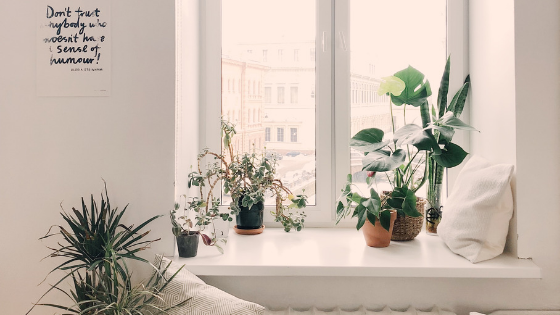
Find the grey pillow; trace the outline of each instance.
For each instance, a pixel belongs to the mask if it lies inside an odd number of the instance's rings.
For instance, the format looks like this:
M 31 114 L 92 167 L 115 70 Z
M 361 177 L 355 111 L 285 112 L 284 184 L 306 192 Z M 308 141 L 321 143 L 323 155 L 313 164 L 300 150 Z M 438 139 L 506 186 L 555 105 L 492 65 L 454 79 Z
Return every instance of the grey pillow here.
M 162 300 L 161 307 L 170 307 L 177 304 L 182 301 L 189 299 L 186 303 L 181 306 L 168 311 L 168 315 L 263 315 L 265 308 L 255 303 L 245 301 L 207 284 L 184 267 L 161 293 Z M 163 275 L 168 279 L 181 267 L 181 265 L 157 254 L 154 265 L 164 267 L 171 263 Z

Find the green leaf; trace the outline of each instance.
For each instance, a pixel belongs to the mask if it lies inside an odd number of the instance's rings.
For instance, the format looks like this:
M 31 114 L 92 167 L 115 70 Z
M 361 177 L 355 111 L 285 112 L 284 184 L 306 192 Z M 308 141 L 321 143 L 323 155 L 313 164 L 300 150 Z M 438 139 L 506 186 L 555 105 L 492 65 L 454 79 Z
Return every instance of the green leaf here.
M 438 143 L 441 144 L 452 142 L 451 141 L 455 132 L 455 130 L 454 129 L 450 127 L 446 127 L 442 126 L 432 125 L 433 128 L 439 132 L 439 139 Z
M 367 212 L 366 215 L 368 221 L 373 225 L 375 225 L 375 222 L 377 218 L 375 215 L 369 212 Z
M 415 107 L 421 106 L 432 93 L 430 85 L 428 81 L 424 79 L 424 74 L 410 66 L 409 67 L 394 74 L 404 82 L 406 86 L 402 93 L 399 96 L 391 95 L 391 99 L 394 104 L 398 106 L 405 104 L 411 105 Z
M 440 165 L 447 168 L 451 168 L 461 164 L 464 158 L 469 154 L 459 146 L 455 144 L 450 142 L 450 143 L 446 144 L 442 151 L 441 155 L 433 155 L 433 159 Z
M 379 220 L 381 224 L 381 225 L 385 230 L 389 231 L 390 227 L 391 215 L 391 211 L 382 211 L 379 216 Z
M 364 224 L 366 219 L 367 213 L 366 209 L 363 205 L 359 204 L 360 205 L 356 206 L 356 210 L 358 219 L 357 227 L 356 225 L 357 230 L 360 230 Z
M 390 141 L 383 141 L 384 132 L 382 130 L 375 128 L 368 128 L 360 131 L 350 139 L 350 146 L 355 149 L 364 152 L 370 152 L 378 150 L 383 147 L 387 145 Z
M 363 167 L 362 171 L 369 171 L 384 172 L 393 170 L 403 164 L 405 160 L 406 156 L 406 152 L 402 149 L 398 149 L 392 154 L 387 155 L 387 152 L 382 151 L 378 151 L 368 154 L 362 161 Z
M 468 75 L 465 80 L 463 85 L 460 90 L 456 93 L 451 102 L 449 106 L 448 111 L 454 112 L 453 113 L 455 117 L 459 117 L 463 111 L 466 100 L 470 86 L 470 75 Z
M 416 210 L 416 203 L 417 199 L 413 191 L 408 189 L 406 186 L 404 186 L 406 195 L 403 202 L 403 207 L 402 209 L 405 214 L 406 215 L 412 217 L 418 217 L 422 216 L 422 214 Z
M 449 86 L 450 64 L 450 55 L 447 59 L 447 60 L 440 84 L 440 87 L 438 93 L 437 105 L 439 110 L 438 113 L 439 113 L 438 118 L 443 116 L 444 114 L 447 110 L 447 99 Z
M 395 136 L 398 140 L 397 142 L 397 146 L 405 145 L 410 144 L 414 146 L 419 150 L 433 150 L 434 154 L 439 155 L 441 151 L 437 142 L 435 138 L 432 133 L 428 130 L 423 130 L 420 126 L 413 124 L 409 124 L 404 126 L 395 132 Z
M 448 111 L 442 118 L 439 123 L 440 126 L 450 127 L 456 129 L 462 130 L 477 131 L 475 128 L 465 123 L 458 118 L 454 116 L 452 112 Z
M 391 76 L 387 77 L 383 77 L 379 87 L 378 94 L 379 96 L 389 93 L 393 95 L 397 96 L 401 95 L 402 91 L 404 90 L 406 86 L 404 81 L 403 81 L 399 78 L 395 76 Z

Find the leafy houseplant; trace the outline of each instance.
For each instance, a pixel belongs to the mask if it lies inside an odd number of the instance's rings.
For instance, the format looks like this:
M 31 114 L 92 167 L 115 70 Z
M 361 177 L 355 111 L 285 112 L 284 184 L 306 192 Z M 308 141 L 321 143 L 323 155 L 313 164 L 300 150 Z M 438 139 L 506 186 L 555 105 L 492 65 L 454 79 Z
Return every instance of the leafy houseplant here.
M 362 160 L 363 170 L 369 172 L 366 182 L 370 192 L 366 194 L 353 190 L 352 176 L 348 175 L 346 184 L 339 198 L 337 206 L 337 222 L 351 213 L 353 217 L 358 217 L 357 229 L 361 228 L 367 220 L 375 226 L 376 218 L 387 231 L 390 227 L 390 210 L 395 210 L 400 216 L 421 217 L 415 193 L 426 181 L 428 177 L 427 159 L 432 159 L 436 161 L 456 161 L 465 157 L 456 145 L 444 143 L 442 149 L 443 138 L 436 139 L 434 132 L 438 135 L 456 126 L 470 127 L 455 117 L 446 116 L 432 122 L 430 116 L 427 98 L 431 95 L 430 85 L 421 72 L 410 66 L 398 72 L 393 76 L 384 78 L 378 91 L 380 95 L 387 93 L 390 97 L 389 104 L 392 118 L 393 105 L 403 107 L 403 118 L 405 125 L 396 131 L 393 119 L 392 120 L 392 137 L 386 139 L 384 131 L 377 128 L 370 128 L 359 131 L 350 141 L 351 147 L 366 154 Z M 392 188 L 384 198 L 380 198 L 379 194 L 372 186 L 376 173 L 385 173 Z M 419 108 L 422 122 L 422 126 L 414 124 L 406 124 L 406 108 L 407 104 Z M 352 212 L 352 206 L 356 207 Z
M 427 157 L 428 171 L 428 178 L 427 197 L 430 207 L 427 211 L 426 216 L 426 231 L 430 234 L 437 234 L 437 227 L 442 217 L 441 195 L 444 169 L 455 167 L 462 163 L 467 154 L 461 147 L 451 141 L 456 130 L 476 130 L 458 119 L 463 111 L 470 86 L 470 76 L 466 77 L 462 86 L 456 93 L 449 104 L 447 104 L 449 86 L 450 64 L 450 59 L 448 57 L 442 77 L 437 100 L 437 108 L 432 108 L 432 123 L 433 135 L 438 144 L 441 145 L 446 152 L 452 152 L 452 154 L 440 155 L 429 152 Z
M 121 211 L 111 208 L 105 185 L 105 197 L 101 194 L 101 204 L 99 208 L 92 195 L 89 210 L 82 197 L 82 211 L 72 208 L 72 213 L 68 214 L 64 210 L 61 214 L 68 226 L 54 225 L 43 239 L 59 235 L 63 240 L 57 243 L 57 247 L 48 247 L 53 251 L 46 257 L 61 257 L 67 259 L 48 274 L 58 271 L 63 271 L 67 273 L 42 296 L 40 300 L 52 290 L 61 291 L 73 301 L 71 306 L 45 303 L 38 303 L 34 305 L 48 306 L 60 309 L 70 313 L 87 315 L 100 314 L 108 315 L 135 314 L 159 314 L 168 311 L 160 306 L 160 293 L 177 274 L 166 280 L 163 275 L 168 266 L 162 272 L 158 266 L 154 266 L 144 259 L 135 255 L 140 251 L 145 250 L 154 240 L 144 240 L 150 231 L 140 232 L 144 227 L 160 216 L 154 216 L 136 227 L 122 225 L 121 220 L 127 207 Z M 133 286 L 131 273 L 127 266 L 126 259 L 134 259 L 148 264 L 154 268 L 152 275 L 148 280 Z M 68 278 L 72 279 L 73 289 L 68 292 L 61 289 L 61 284 Z M 60 233 L 51 233 L 52 228 L 57 228 Z M 187 301 L 183 301 L 172 307 L 180 306 Z
M 221 130 L 224 153 L 218 154 L 205 149 L 198 157 L 198 170 L 189 174 L 188 187 L 198 186 L 200 195 L 191 199 L 188 207 L 197 213 L 197 222 L 210 222 L 219 217 L 225 220 L 231 220 L 233 215 L 237 216 L 239 229 L 242 225 L 240 221 L 244 213 L 254 213 L 263 209 L 265 197 L 270 195 L 275 198 L 275 211 L 271 212 L 277 222 L 283 224 L 284 230 L 288 232 L 292 229 L 299 231 L 304 227 L 305 214 L 301 209 L 307 205 L 307 197 L 302 194 L 294 196 L 290 190 L 279 180 L 275 178 L 277 162 L 274 156 L 269 157 L 265 154 L 249 153 L 235 154 L 232 143 L 232 139 L 236 133 L 234 125 L 222 119 Z M 219 213 L 220 199 L 214 196 L 215 189 L 219 182 L 223 182 L 224 194 L 231 194 L 230 213 Z M 208 163 L 205 170 L 201 169 L 204 157 L 210 157 L 214 159 L 214 163 Z M 262 220 L 257 227 L 262 226 Z M 247 228 L 254 228 L 250 224 Z M 284 205 L 287 201 L 290 205 Z

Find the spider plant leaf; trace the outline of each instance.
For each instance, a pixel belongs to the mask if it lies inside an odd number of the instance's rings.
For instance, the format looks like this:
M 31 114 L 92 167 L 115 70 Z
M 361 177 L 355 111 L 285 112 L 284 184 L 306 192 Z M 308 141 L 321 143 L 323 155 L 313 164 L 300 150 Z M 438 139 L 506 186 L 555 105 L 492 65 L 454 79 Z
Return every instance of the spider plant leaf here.
M 119 246 L 133 235 L 137 233 L 138 231 L 151 222 L 156 219 L 163 216 L 164 215 L 157 215 L 153 217 L 144 222 L 130 232 L 124 235 L 115 245 L 115 247 L 118 247 Z

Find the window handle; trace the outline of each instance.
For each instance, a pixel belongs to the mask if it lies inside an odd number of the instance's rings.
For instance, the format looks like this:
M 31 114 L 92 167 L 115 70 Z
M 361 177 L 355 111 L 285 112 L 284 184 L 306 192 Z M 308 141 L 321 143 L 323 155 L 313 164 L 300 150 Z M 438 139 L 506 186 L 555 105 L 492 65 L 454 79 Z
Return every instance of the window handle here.
M 341 42 L 341 46 L 344 51 L 347 51 L 347 49 L 344 33 L 341 31 L 339 31 L 339 35 Z

